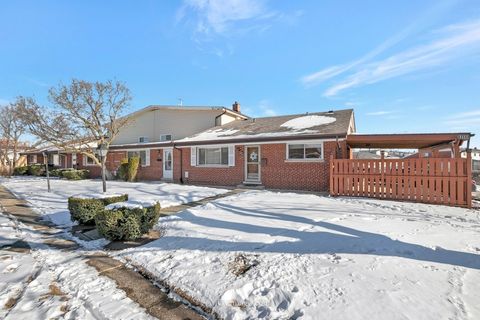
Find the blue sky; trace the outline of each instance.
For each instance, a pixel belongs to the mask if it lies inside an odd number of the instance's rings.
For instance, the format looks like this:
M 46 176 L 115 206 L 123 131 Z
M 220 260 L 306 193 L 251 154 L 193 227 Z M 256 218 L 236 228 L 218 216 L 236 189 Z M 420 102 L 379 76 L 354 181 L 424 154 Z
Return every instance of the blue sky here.
M 218 0 L 153 1 L 0 1 L 0 103 L 11 101 L 18 95 L 34 95 L 40 102 L 45 103 L 49 87 L 76 78 L 91 80 L 119 79 L 126 82 L 133 94 L 132 110 L 152 104 L 177 104 L 180 97 L 185 105 L 231 105 L 236 99 L 241 103 L 243 112 L 253 116 L 265 116 L 349 108 L 355 108 L 358 132 L 367 133 L 435 132 L 470 131 L 479 135 L 474 144 L 480 145 L 480 2 L 469 0 L 352 1 Z

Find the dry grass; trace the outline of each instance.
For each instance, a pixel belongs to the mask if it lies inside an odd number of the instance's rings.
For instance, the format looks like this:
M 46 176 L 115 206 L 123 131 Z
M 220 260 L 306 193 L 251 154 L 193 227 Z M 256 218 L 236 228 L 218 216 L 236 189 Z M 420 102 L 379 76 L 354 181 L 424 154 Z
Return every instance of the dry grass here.
M 49 294 L 52 296 L 65 296 L 66 294 L 61 291 L 61 289 L 55 284 L 53 283 L 49 285 L 49 290 L 50 290 Z
M 8 310 L 14 307 L 18 301 L 18 297 L 10 297 L 7 301 L 4 306 L 5 307 L 3 308 Z
M 257 265 L 258 265 L 258 261 L 255 259 L 250 257 L 243 254 L 237 254 L 232 262 L 229 263 L 228 268 L 230 272 L 237 276 L 240 276 L 244 274 L 253 267 Z

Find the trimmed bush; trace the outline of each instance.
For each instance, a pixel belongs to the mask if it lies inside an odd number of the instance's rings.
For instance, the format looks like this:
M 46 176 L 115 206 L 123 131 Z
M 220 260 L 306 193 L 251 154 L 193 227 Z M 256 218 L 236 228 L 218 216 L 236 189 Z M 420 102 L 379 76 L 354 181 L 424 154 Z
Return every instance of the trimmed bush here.
M 22 167 L 18 167 L 14 168 L 13 175 L 19 176 L 22 175 L 26 175 L 28 172 L 29 166 L 20 166 Z
M 138 157 L 132 157 L 128 159 L 127 174 L 127 180 L 130 182 L 132 182 L 136 180 L 136 178 L 138 171 L 140 160 L 140 158 Z
M 122 180 L 127 181 L 128 180 L 127 176 L 128 166 L 128 158 L 125 158 L 121 160 L 121 163 L 117 171 L 117 178 Z
M 160 216 L 160 204 L 158 203 L 145 207 L 140 205 L 138 206 L 132 206 L 128 203 L 119 203 L 104 210 L 95 216 L 95 222 L 99 233 L 109 240 L 134 240 L 139 238 L 150 230 L 157 222 Z
M 90 225 L 95 225 L 95 216 L 104 210 L 105 206 L 113 203 L 127 201 L 129 195 L 125 194 L 123 195 L 116 195 L 108 197 L 100 198 L 89 198 L 80 196 L 68 198 L 68 208 L 70 212 L 72 221 L 77 221 L 81 224 Z
M 131 182 L 135 181 L 137 175 L 140 162 L 140 158 L 138 156 L 123 159 L 118 169 L 117 173 L 117 177 L 122 180 L 126 181 Z
M 31 164 L 33 165 L 29 165 L 28 168 L 27 173 L 28 171 L 28 175 L 37 176 L 41 176 L 45 171 L 45 166 L 40 164 Z
M 63 177 L 69 180 L 82 180 L 87 178 L 89 174 L 89 171 L 85 169 L 79 170 L 74 170 L 76 169 L 72 170 L 65 170 L 61 171 L 61 177 Z

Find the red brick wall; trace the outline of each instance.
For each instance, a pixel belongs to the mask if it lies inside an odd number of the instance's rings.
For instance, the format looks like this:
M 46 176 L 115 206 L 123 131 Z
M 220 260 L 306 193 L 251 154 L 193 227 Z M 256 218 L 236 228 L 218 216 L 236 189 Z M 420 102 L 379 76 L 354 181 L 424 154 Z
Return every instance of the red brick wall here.
M 225 186 L 235 186 L 241 184 L 244 180 L 244 150 L 243 146 L 235 146 L 235 166 L 231 167 L 202 167 L 196 166 L 192 167 L 190 160 L 191 148 L 182 148 L 183 152 L 182 163 L 183 161 L 183 173 L 188 172 L 189 176 L 188 178 L 184 178 L 184 183 L 199 184 L 205 184 Z M 177 173 L 176 181 L 178 178 L 180 173 Z M 179 159 L 179 157 L 175 157 L 175 159 Z M 174 164 L 178 164 L 176 160 Z M 175 166 L 178 168 L 179 164 Z
M 286 143 L 270 144 L 264 144 L 260 145 L 260 152 L 262 161 L 261 172 L 261 182 L 265 187 L 275 189 L 305 190 L 316 191 L 327 191 L 329 187 L 329 164 L 330 156 L 336 152 L 337 146 L 337 142 L 333 141 L 324 142 L 324 160 L 312 162 L 298 162 L 286 161 Z M 183 148 L 183 172 L 188 171 L 190 178 L 184 178 L 185 183 L 233 186 L 243 183 L 245 175 L 244 172 L 244 145 L 239 145 L 235 147 L 235 167 L 194 167 L 190 166 L 190 148 Z M 348 158 L 348 152 L 345 141 L 340 142 L 341 150 L 334 156 L 337 158 Z
M 43 156 L 40 152 L 40 154 L 36 154 L 37 158 L 37 162 L 36 163 L 32 163 L 30 160 L 30 155 L 27 155 L 27 165 L 36 164 L 43 164 L 44 162 Z
M 150 149 L 150 166 L 139 167 L 137 178 L 139 180 L 158 180 L 162 179 L 163 169 L 162 171 L 163 158 L 163 149 Z M 107 160 L 106 165 L 107 169 L 113 174 L 117 171 L 122 161 L 127 155 L 127 151 L 110 151 L 107 156 Z M 100 177 L 101 173 L 101 168 L 98 166 L 83 166 L 83 160 L 81 155 L 77 155 L 77 160 L 80 165 L 79 168 L 86 169 L 90 171 L 90 177 Z M 158 161 L 160 158 L 162 161 Z
M 150 165 L 144 167 L 140 166 L 138 171 L 137 178 L 139 180 L 158 180 L 162 179 L 163 175 L 163 149 L 150 149 Z M 162 161 L 158 161 L 158 159 L 162 159 Z
M 302 161 L 286 161 L 286 144 L 275 144 L 261 145 L 261 156 L 262 160 L 261 175 L 262 183 L 266 188 L 281 189 L 320 191 L 327 191 L 329 187 L 329 170 L 330 156 L 336 152 L 337 143 L 333 141 L 324 142 L 324 157 L 323 161 L 314 161 L 310 162 Z M 347 153 L 346 148 L 342 148 L 342 154 L 337 155 L 345 158 Z
M 260 145 L 260 150 L 262 162 L 261 171 L 261 182 L 266 188 L 279 189 L 321 191 L 327 191 L 329 187 L 329 162 L 331 154 L 335 154 L 334 158 L 348 158 L 349 149 L 347 150 L 345 141 L 340 141 L 341 150 L 337 152 L 337 141 L 326 141 L 324 145 L 324 161 L 300 162 L 286 161 L 286 143 L 264 144 Z M 174 165 L 174 171 L 173 175 L 174 181 L 179 182 L 183 172 L 183 182 L 193 184 L 205 184 L 223 186 L 235 186 L 243 183 L 245 177 L 244 168 L 244 145 L 236 145 L 235 150 L 235 167 L 203 167 L 190 165 L 190 148 L 173 149 Z M 139 168 L 138 180 L 162 180 L 163 149 L 151 149 L 150 154 L 150 166 Z M 121 161 L 126 155 L 126 151 L 110 151 L 107 160 L 107 168 L 111 171 L 116 171 Z M 83 168 L 90 170 L 92 177 L 99 177 L 101 172 L 99 166 L 87 166 Z M 78 164 L 83 164 L 82 156 L 78 154 L 77 159 Z M 189 177 L 185 179 L 185 172 L 188 172 Z

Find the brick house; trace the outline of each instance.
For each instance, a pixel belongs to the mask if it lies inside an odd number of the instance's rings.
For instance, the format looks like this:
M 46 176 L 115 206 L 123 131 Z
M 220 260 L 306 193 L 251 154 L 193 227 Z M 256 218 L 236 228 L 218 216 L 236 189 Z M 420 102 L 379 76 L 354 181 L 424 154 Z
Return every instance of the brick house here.
M 346 143 L 347 135 L 355 132 L 355 122 L 353 109 L 259 118 L 250 118 L 240 113 L 240 105 L 236 102 L 231 109 L 220 107 L 193 107 L 151 106 L 129 115 L 133 120 L 129 126 L 122 130 L 110 148 L 107 158 L 107 169 L 114 174 L 123 159 L 133 155 L 140 156 L 141 160 L 138 176 L 140 180 L 162 180 L 193 184 L 203 184 L 223 186 L 258 185 L 274 189 L 283 189 L 321 191 L 327 191 L 329 186 L 329 161 L 331 154 L 338 158 L 349 158 L 350 152 Z M 94 178 L 100 175 L 100 168 L 79 153 L 60 153 L 57 163 L 64 167 L 88 168 Z

